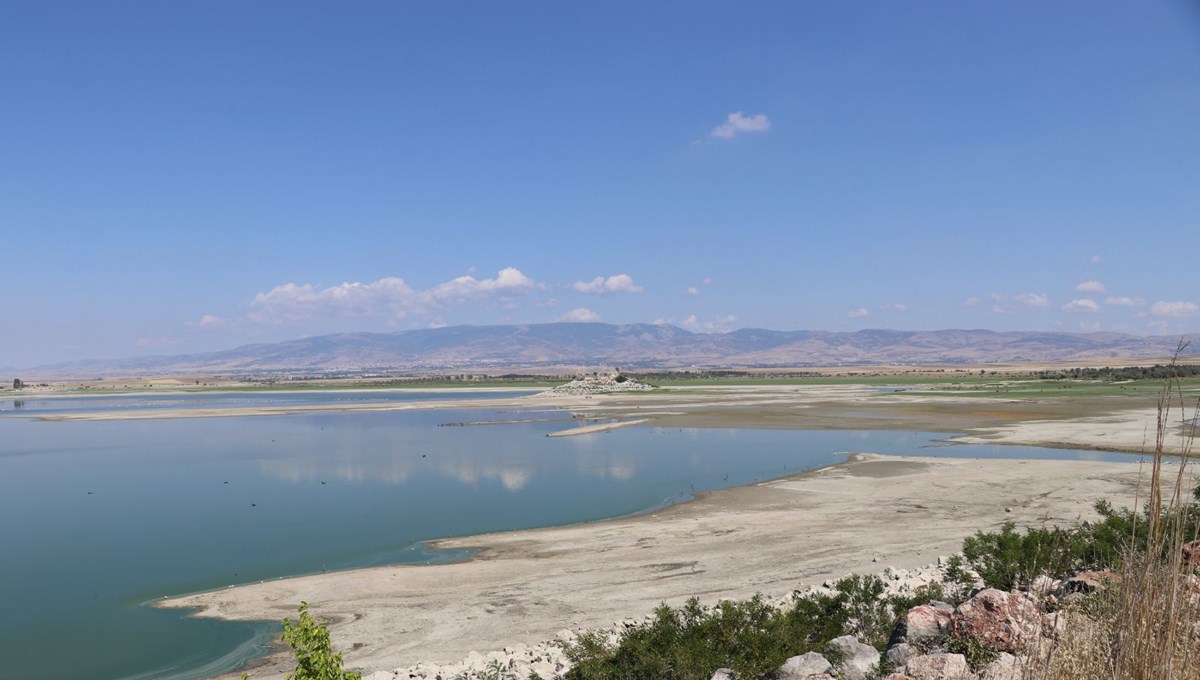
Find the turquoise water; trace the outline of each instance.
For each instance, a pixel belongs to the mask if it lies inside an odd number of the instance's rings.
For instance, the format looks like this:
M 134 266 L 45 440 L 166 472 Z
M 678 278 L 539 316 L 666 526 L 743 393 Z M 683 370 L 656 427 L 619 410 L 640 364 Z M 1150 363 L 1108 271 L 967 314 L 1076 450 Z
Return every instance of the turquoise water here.
M 929 446 L 937 434 L 901 432 L 731 430 L 632 428 L 579 437 L 546 438 L 544 434 L 573 425 L 565 422 L 532 422 L 489 427 L 438 427 L 444 423 L 509 419 L 523 414 L 473 409 L 466 400 L 462 409 L 195 419 L 57 422 L 0 417 L 0 653 L 7 677 L 62 679 L 202 678 L 229 669 L 255 653 L 276 631 L 275 625 L 188 619 L 184 613 L 141 606 L 152 598 L 289 575 L 385 563 L 416 562 L 453 557 L 429 554 L 419 543 L 429 538 L 586 521 L 626 514 L 685 499 L 693 492 L 753 482 L 839 461 L 836 451 L 863 450 L 922 455 L 1108 459 L 1119 455 L 1013 447 Z M 23 408 L 87 408 L 90 403 L 46 405 L 26 399 Z M 213 402 L 196 397 L 187 405 L 210 406 Z

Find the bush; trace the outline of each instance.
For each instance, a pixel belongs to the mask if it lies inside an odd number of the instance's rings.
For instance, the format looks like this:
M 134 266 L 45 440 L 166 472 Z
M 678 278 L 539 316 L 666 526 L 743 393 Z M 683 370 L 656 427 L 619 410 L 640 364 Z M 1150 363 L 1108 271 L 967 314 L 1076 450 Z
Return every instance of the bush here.
M 565 676 L 567 680 L 708 680 L 716 668 L 731 668 L 738 678 L 774 678 L 780 665 L 789 657 L 812 651 L 827 653 L 825 645 L 834 638 L 849 634 L 879 650 L 885 647 L 900 615 L 912 607 L 946 595 L 940 586 L 926 587 L 907 597 L 884 597 L 884 584 L 878 577 L 854 575 L 836 582 L 832 594 L 795 595 L 791 607 L 778 610 L 757 597 L 741 602 L 724 601 L 713 607 L 702 607 L 694 597 L 678 609 L 663 605 L 657 609 L 652 620 L 627 630 L 611 645 L 604 633 L 586 633 L 563 648 L 573 667 Z
M 361 680 L 361 673 L 342 670 L 343 659 L 341 654 L 333 652 L 330 636 L 328 628 L 309 613 L 307 602 L 301 602 L 298 620 L 293 621 L 289 618 L 282 620 L 283 629 L 282 640 L 291 647 L 297 663 L 295 671 L 287 676 L 287 680 Z M 248 680 L 248 675 L 243 673 L 242 680 Z

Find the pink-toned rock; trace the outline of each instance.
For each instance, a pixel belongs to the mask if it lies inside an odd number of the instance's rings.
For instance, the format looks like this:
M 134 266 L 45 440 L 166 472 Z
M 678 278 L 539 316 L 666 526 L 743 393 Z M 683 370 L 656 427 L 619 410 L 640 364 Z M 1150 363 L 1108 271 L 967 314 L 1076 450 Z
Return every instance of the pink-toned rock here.
M 985 647 L 997 651 L 1015 653 L 1026 643 L 1033 640 L 1039 633 L 1042 625 L 1042 616 L 1038 608 L 1025 594 L 1004 592 L 996 589 L 985 589 L 959 606 L 952 616 L 951 625 L 953 636 L 964 640 L 971 639 Z
M 910 677 L 901 673 L 891 673 L 884 678 L 884 680 L 912 680 Z
M 1065 589 L 1069 592 L 1080 592 L 1089 593 L 1106 587 L 1110 584 L 1119 584 L 1121 580 L 1121 575 L 1113 571 L 1101 570 L 1088 570 L 1076 574 L 1068 579 L 1065 584 Z
M 965 680 L 970 677 L 970 670 L 964 654 L 933 654 L 913 658 L 909 660 L 905 667 L 905 674 L 912 680 Z
M 1200 540 L 1187 543 L 1182 546 L 1182 557 L 1184 566 L 1195 567 L 1200 565 Z
M 951 624 L 952 613 L 928 604 L 915 607 L 907 612 L 903 618 L 904 636 L 905 642 L 916 645 L 938 639 L 949 633 Z

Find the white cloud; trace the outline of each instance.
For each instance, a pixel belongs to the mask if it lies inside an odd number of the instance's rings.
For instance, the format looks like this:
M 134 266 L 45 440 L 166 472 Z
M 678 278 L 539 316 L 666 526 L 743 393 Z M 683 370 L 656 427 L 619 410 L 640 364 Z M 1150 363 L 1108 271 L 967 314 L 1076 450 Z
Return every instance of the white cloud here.
M 1124 296 L 1119 297 L 1107 297 L 1104 302 L 1109 305 L 1120 306 L 1145 306 L 1145 300 L 1141 298 L 1136 298 Z
M 586 308 L 580 307 L 572 310 L 563 315 L 559 320 L 577 322 L 593 322 L 600 320 L 600 315 L 593 311 Z
M 1014 297 L 1014 299 L 1023 304 L 1030 307 L 1047 307 L 1050 303 L 1050 299 L 1046 294 L 1028 293 L 1024 293 Z
M 686 290 L 686 294 L 690 296 L 696 296 L 700 295 L 700 290 L 695 287 L 688 287 Z
M 865 308 L 858 308 L 850 311 L 846 313 L 849 318 L 864 318 L 868 316 L 870 312 Z
M 707 278 L 707 277 L 702 280 L 703 285 L 711 285 L 715 282 L 712 278 Z
M 691 314 L 680 323 L 680 326 L 689 330 L 705 332 L 725 332 L 733 329 L 737 317 L 733 314 L 718 317 L 709 321 L 701 322 L 695 314 Z
M 965 306 L 976 306 L 982 303 L 981 298 L 973 296 L 971 296 L 964 299 L 962 304 Z
M 1076 299 L 1062 306 L 1063 311 L 1075 312 L 1079 311 L 1093 313 L 1098 313 L 1100 310 L 1100 305 L 1092 299 Z
M 1013 295 L 1001 294 L 992 292 L 991 297 L 994 304 L 993 311 L 999 313 L 1015 313 L 1017 309 L 1014 304 L 1037 308 L 1049 306 L 1050 302 L 1049 296 L 1043 293 L 1025 293 Z
M 1094 255 L 1090 258 L 1090 262 L 1093 264 L 1100 264 L 1102 261 L 1102 257 L 1099 255 Z
M 411 314 L 425 315 L 436 309 L 484 298 L 502 298 L 527 293 L 535 287 L 534 282 L 517 269 L 510 267 L 499 271 L 495 278 L 478 279 L 470 275 L 465 275 L 424 290 L 413 289 L 402 278 L 386 277 L 370 283 L 350 282 L 321 289 L 311 284 L 287 283 L 258 294 L 249 302 L 245 319 L 258 323 L 274 323 L 297 322 L 326 318 L 388 315 L 399 320 Z M 216 326 L 226 321 L 212 315 L 204 315 L 200 321 L 200 326 Z
M 217 327 L 225 324 L 226 320 L 214 315 L 208 314 L 204 314 L 199 321 L 199 325 L 202 327 Z
M 643 291 L 642 287 L 635 284 L 631 276 L 624 274 L 617 274 L 607 278 L 600 276 L 590 281 L 573 283 L 573 287 L 576 291 L 586 294 L 602 294 L 627 292 L 632 293 L 639 293 Z
M 728 115 L 725 122 L 715 127 L 710 133 L 710 137 L 722 139 L 731 139 L 744 132 L 763 132 L 769 129 L 771 124 L 766 114 L 758 114 L 747 116 L 739 111 Z
M 1074 289 L 1077 292 L 1106 293 L 1107 289 L 1103 283 L 1095 280 L 1089 280 L 1076 285 Z
M 1181 317 L 1190 316 L 1200 311 L 1200 307 L 1196 303 L 1185 301 L 1159 301 L 1152 304 L 1150 312 L 1152 316 L 1160 316 Z
M 668 325 L 673 323 L 675 319 L 668 317 L 660 317 L 655 319 L 652 323 L 655 325 Z
M 891 304 L 884 304 L 879 307 L 880 310 L 885 311 L 904 312 L 908 310 L 908 305 L 901 303 L 893 303 Z
M 1101 329 L 1101 322 L 1092 322 L 1084 321 L 1080 323 L 1080 328 L 1086 332 L 1099 332 Z

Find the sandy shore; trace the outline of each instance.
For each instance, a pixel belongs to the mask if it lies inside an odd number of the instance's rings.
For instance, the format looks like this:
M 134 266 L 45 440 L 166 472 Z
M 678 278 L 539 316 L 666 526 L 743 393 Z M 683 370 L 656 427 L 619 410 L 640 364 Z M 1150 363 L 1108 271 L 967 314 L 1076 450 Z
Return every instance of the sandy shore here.
M 704 494 L 691 502 L 646 515 L 581 525 L 437 541 L 436 548 L 479 550 L 469 562 L 431 566 L 391 566 L 286 579 L 165 600 L 156 606 L 199 608 L 199 615 L 232 619 L 277 619 L 293 614 L 299 601 L 307 600 L 315 611 L 334 620 L 331 631 L 349 666 L 374 671 L 408 666 L 421 661 L 454 662 L 473 651 L 486 652 L 517 643 L 530 644 L 554 637 L 563 628 L 610 626 L 616 620 L 644 615 L 661 602 L 679 603 L 694 595 L 709 600 L 762 593 L 775 595 L 851 572 L 877 572 L 884 564 L 910 569 L 957 550 L 964 535 L 1011 520 L 1021 523 L 1072 522 L 1091 515 L 1091 503 L 1099 497 L 1132 502 L 1140 466 L 1136 463 L 906 458 L 859 454 L 846 463 L 784 479 Z M 290 670 L 287 656 L 274 656 L 252 676 L 273 679 Z

